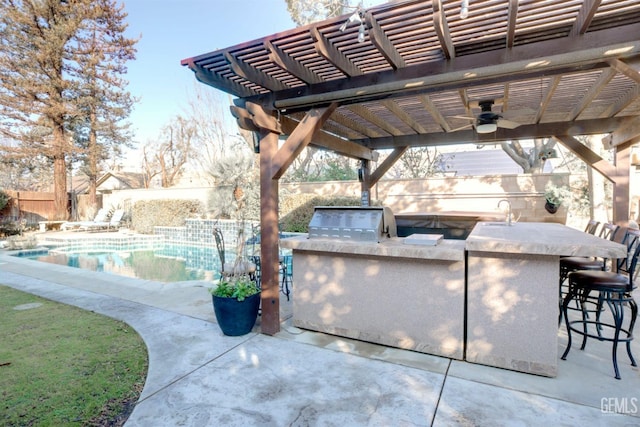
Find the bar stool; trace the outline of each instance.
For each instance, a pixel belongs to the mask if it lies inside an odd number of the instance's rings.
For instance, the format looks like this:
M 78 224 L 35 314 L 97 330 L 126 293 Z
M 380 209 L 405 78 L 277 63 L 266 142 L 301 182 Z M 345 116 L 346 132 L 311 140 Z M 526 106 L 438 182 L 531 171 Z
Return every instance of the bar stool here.
M 616 271 L 576 271 L 569 274 L 569 289 L 562 306 L 568 337 L 567 348 L 560 359 L 565 360 L 571 348 L 572 342 L 572 331 L 583 336 L 581 351 L 585 348 L 588 337 L 613 343 L 612 358 L 616 379 L 621 379 L 617 362 L 617 347 L 620 342 L 626 343 L 627 352 L 632 366 L 637 366 L 631 351 L 631 342 L 633 338 L 633 330 L 638 312 L 638 308 L 632 294 L 635 271 L 640 253 L 640 230 L 627 230 L 622 243 L 627 246 L 627 257 L 616 261 Z M 577 320 L 570 321 L 568 317 L 568 307 L 571 301 L 577 301 L 581 309 L 581 317 Z M 588 301 L 598 306 L 598 310 L 594 320 L 588 318 L 585 306 Z M 631 316 L 627 325 L 624 324 L 625 316 L 625 307 L 631 310 Z M 610 318 L 603 320 L 605 308 L 609 309 Z M 613 336 L 604 336 L 604 330 L 613 332 Z
M 564 299 L 567 293 L 567 288 L 565 282 L 569 274 L 574 271 L 586 270 L 595 271 L 602 271 L 606 269 L 606 259 L 600 259 L 589 257 L 560 257 L 559 287 L 559 310 L 558 325 L 560 325 L 563 316 L 562 305 Z M 617 225 L 609 223 L 604 223 L 600 231 L 599 237 L 613 241 L 620 227 Z M 595 221 L 590 221 L 584 232 L 595 232 L 600 222 Z M 578 310 L 578 307 L 569 307 L 569 309 Z

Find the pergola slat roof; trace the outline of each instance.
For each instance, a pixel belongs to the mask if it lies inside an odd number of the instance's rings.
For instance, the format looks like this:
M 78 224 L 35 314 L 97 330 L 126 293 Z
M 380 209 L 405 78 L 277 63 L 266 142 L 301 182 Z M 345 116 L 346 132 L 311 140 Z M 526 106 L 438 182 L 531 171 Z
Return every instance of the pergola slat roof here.
M 470 0 L 468 18 L 460 19 L 460 0 L 398 0 L 362 11 L 366 32 L 364 42 L 358 42 L 359 23 L 354 22 L 341 29 L 351 15 L 323 21 L 183 60 L 201 82 L 236 96 L 232 110 L 240 126 L 260 134 L 261 227 L 263 333 L 272 334 L 279 330 L 278 269 L 278 180 L 300 151 L 309 144 L 362 160 L 362 194 L 368 196 L 370 188 L 409 147 L 553 137 L 614 183 L 613 221 L 625 223 L 629 210 L 629 162 L 631 145 L 640 140 L 640 0 Z M 513 129 L 500 128 L 491 134 L 479 134 L 470 126 L 482 100 L 495 100 L 492 111 L 519 125 Z M 616 161 L 610 164 L 573 137 L 592 134 L 611 134 L 604 140 L 614 151 Z M 394 149 L 372 172 L 370 162 L 377 159 L 377 149 Z M 279 148 L 278 133 L 289 135 Z
M 409 145 L 424 145 L 549 136 L 537 126 L 543 124 L 594 121 L 589 128 L 593 133 L 609 133 L 619 121 L 605 120 L 640 115 L 638 60 L 640 52 L 640 2 L 633 0 L 553 0 L 475 0 L 470 3 L 469 18 L 462 20 L 459 15 L 460 1 L 404 1 L 389 3 L 364 11 L 366 37 L 364 43 L 357 43 L 359 23 L 352 23 L 343 31 L 339 30 L 349 16 L 323 21 L 184 60 L 202 82 L 296 120 L 296 113 L 339 101 L 340 105 L 322 129 L 335 136 L 377 149 L 394 147 L 393 138 L 414 136 Z M 468 103 L 486 99 L 502 100 L 492 110 L 522 125 L 515 129 L 499 129 L 495 134 L 477 135 L 468 125 L 471 121 L 459 116 L 476 116 L 480 110 Z

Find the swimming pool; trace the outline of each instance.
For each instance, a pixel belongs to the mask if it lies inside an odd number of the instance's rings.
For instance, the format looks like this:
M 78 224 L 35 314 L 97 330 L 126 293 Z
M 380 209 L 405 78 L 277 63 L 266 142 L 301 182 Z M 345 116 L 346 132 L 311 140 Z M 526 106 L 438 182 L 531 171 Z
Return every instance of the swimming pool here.
M 173 282 L 211 280 L 218 278 L 220 269 L 220 262 L 217 249 L 209 247 L 197 247 L 169 245 L 161 248 L 133 250 L 103 250 L 79 251 L 62 248 L 58 249 L 26 251 L 19 252 L 16 256 L 59 265 L 63 265 L 87 270 L 167 283 Z

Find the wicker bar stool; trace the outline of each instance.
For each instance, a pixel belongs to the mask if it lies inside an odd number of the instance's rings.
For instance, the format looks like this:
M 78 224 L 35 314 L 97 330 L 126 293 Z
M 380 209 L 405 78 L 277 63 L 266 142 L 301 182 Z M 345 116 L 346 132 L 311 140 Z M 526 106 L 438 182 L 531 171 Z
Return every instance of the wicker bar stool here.
M 570 272 L 583 270 L 598 271 L 606 270 L 606 266 L 607 260 L 590 257 L 560 257 L 559 285 L 559 310 L 558 325 L 560 325 L 563 315 L 562 304 L 567 292 L 566 280 Z M 617 225 L 609 223 L 604 223 L 600 231 L 599 237 L 613 241 L 615 238 L 620 227 Z M 596 221 L 590 221 L 584 232 L 595 231 L 600 223 Z M 569 307 L 569 309 L 577 310 L 580 307 Z M 594 227 L 592 223 L 596 223 Z
M 587 338 L 592 338 L 602 341 L 613 342 L 612 357 L 616 379 L 621 379 L 617 361 L 617 351 L 618 343 L 625 342 L 627 351 L 632 366 L 637 366 L 631 351 L 631 342 L 633 338 L 633 331 L 638 312 L 638 307 L 632 295 L 637 264 L 640 253 L 640 230 L 627 230 L 622 243 L 627 246 L 627 258 L 617 259 L 615 271 L 590 271 L 586 270 L 572 272 L 568 275 L 569 289 L 563 303 L 563 311 L 568 337 L 567 348 L 560 359 L 565 360 L 571 348 L 573 332 L 583 336 L 581 351 L 585 349 Z M 568 306 L 573 301 L 577 301 L 581 310 L 581 317 L 577 320 L 568 320 Z M 589 302 L 598 306 L 595 319 L 591 320 L 587 314 L 586 305 Z M 625 325 L 625 310 L 630 311 L 630 317 Z M 609 335 L 604 334 L 609 331 Z

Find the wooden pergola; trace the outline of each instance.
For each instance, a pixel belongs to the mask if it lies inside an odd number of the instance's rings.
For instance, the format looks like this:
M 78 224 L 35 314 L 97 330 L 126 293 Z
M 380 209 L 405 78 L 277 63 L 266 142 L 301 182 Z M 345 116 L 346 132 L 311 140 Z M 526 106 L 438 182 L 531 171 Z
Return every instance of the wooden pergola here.
M 460 0 L 401 0 L 316 23 L 183 60 L 200 82 L 236 96 L 232 112 L 241 127 L 259 134 L 261 190 L 262 332 L 271 335 L 279 331 L 278 258 L 278 181 L 299 153 L 309 145 L 332 151 L 361 161 L 363 195 L 366 200 L 369 190 L 410 147 L 489 142 L 552 137 L 614 184 L 613 220 L 624 225 L 629 219 L 630 147 L 640 141 L 640 2 L 636 0 L 470 0 L 468 18 L 460 18 Z M 608 162 L 577 140 L 576 136 L 602 134 L 605 146 L 613 151 L 615 162 Z M 392 154 L 372 171 L 379 149 L 392 149 Z M 478 133 L 485 118 L 501 127 L 486 133 Z M 493 101 L 482 120 L 478 122 L 482 101 Z M 280 134 L 288 137 L 280 148 L 278 142 Z

